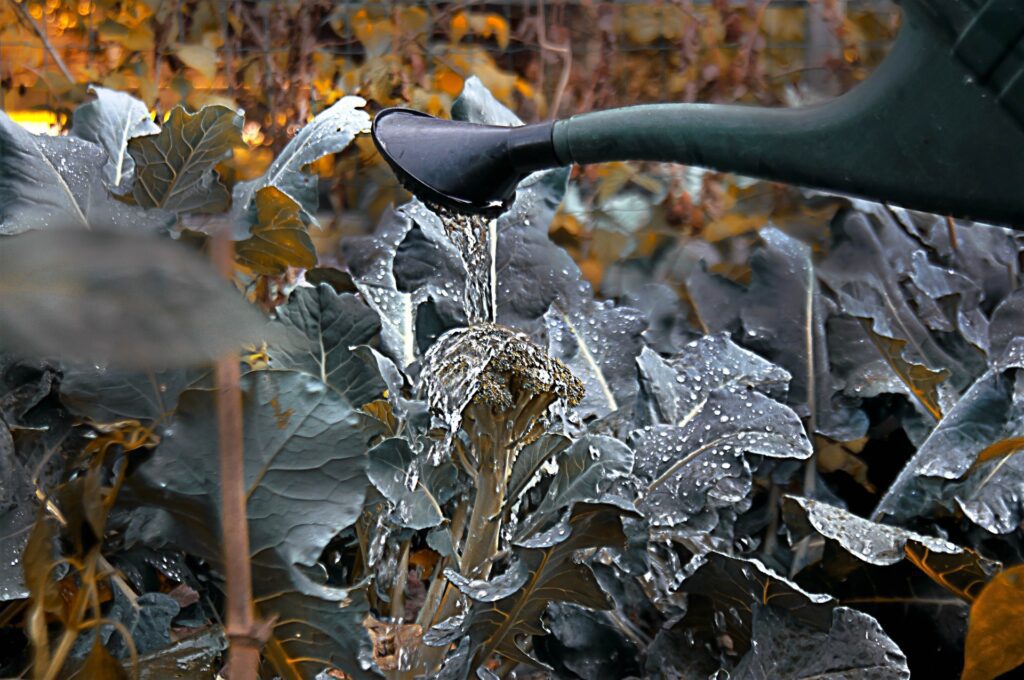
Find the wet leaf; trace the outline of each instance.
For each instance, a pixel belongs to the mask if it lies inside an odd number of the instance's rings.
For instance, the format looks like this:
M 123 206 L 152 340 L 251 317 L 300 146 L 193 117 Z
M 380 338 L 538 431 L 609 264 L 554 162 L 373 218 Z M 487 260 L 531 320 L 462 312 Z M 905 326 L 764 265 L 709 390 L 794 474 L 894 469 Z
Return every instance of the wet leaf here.
M 125 93 L 93 85 L 89 90 L 96 98 L 79 106 L 74 112 L 71 135 L 91 142 L 103 148 L 107 157 L 102 169 L 104 183 L 112 192 L 123 195 L 131 191 L 135 175 L 135 163 L 128 151 L 128 142 L 135 138 L 159 133 L 160 129 L 152 119 L 150 112 L 143 102 Z
M 451 113 L 452 119 L 490 125 L 513 126 L 523 125 L 523 121 L 499 101 L 486 87 L 478 77 L 472 76 L 465 80 L 462 91 L 453 103 Z
M 344 395 L 328 388 L 316 378 L 295 371 L 279 370 L 248 374 L 243 380 L 247 495 L 251 518 L 250 527 L 252 551 L 257 564 L 263 551 L 279 552 L 289 564 L 312 564 L 331 537 L 352 523 L 361 511 L 366 480 L 366 444 L 374 434 L 373 426 Z M 217 440 L 212 391 L 190 389 L 182 394 L 177 411 L 154 456 L 141 464 L 136 481 L 144 488 L 160 491 L 153 501 L 178 499 L 172 509 L 186 522 L 217 511 Z M 193 538 L 210 541 L 212 527 L 206 527 Z M 206 542 L 204 553 L 216 552 L 217 541 Z
M 647 655 L 645 669 L 646 677 L 652 680 L 708 680 L 715 677 L 722 664 L 710 654 L 704 645 L 696 639 L 692 631 L 680 622 L 671 628 L 664 628 L 660 630 L 647 648 Z
M 635 361 L 642 348 L 642 335 L 646 324 L 641 314 L 636 310 L 590 299 L 589 286 L 581 283 L 573 300 L 556 302 L 545 316 L 550 354 L 564 362 L 574 374 L 583 381 L 585 389 L 584 401 L 575 409 L 580 417 L 603 416 L 617 410 L 635 396 L 638 389 Z
M 599 610 L 611 608 L 611 604 L 588 567 L 575 561 L 572 556 L 577 550 L 604 546 L 621 547 L 625 542 L 620 519 L 621 509 L 603 504 L 579 504 L 574 509 L 568 524 L 569 529 L 562 541 L 544 549 L 519 549 L 515 552 L 529 576 L 518 592 L 492 603 L 476 603 L 470 608 L 468 629 L 474 648 L 474 667 L 482 664 L 493 654 L 531 665 L 539 665 L 538 661 L 520 647 L 517 637 L 545 634 L 540 618 L 550 601 L 568 602 Z
M 233 149 L 243 144 L 241 136 L 242 115 L 224 106 L 206 106 L 197 113 L 190 113 L 180 106 L 174 108 L 158 134 L 132 139 L 129 143 L 129 151 L 136 162 L 136 176 L 133 192 L 134 201 L 145 208 L 159 208 L 175 213 L 218 213 L 226 211 L 230 203 L 230 194 L 220 180 L 214 166 L 230 155 Z
M 515 460 L 509 480 L 507 496 L 509 502 L 515 503 L 532 484 L 537 482 L 542 474 L 542 467 L 549 461 L 553 461 L 574 442 L 564 435 L 547 433 L 523 449 Z
M 1021 634 L 1019 623 L 1024 604 L 1024 565 L 1018 565 L 999 573 L 986 585 L 972 606 L 966 640 L 964 668 L 961 680 L 991 680 L 1011 671 L 1024 663 L 1024 638 Z
M 628 477 L 633 470 L 634 452 L 622 442 L 613 438 L 599 435 L 586 435 L 576 441 L 565 451 L 557 456 L 557 469 L 544 496 L 525 522 L 520 532 L 520 537 L 547 525 L 565 510 L 580 502 L 594 503 L 599 501 L 607 490 L 618 480 Z
M 905 358 L 906 341 L 877 334 L 867 319 L 857 319 L 855 323 L 847 324 L 840 321 L 831 326 L 835 337 L 844 336 L 848 341 L 859 336 L 863 338 L 856 349 L 847 344 L 842 349 L 836 360 L 836 375 L 844 385 L 847 395 L 865 398 L 888 392 L 906 394 L 912 401 L 933 423 L 942 418 L 943 410 L 939 390 L 949 377 L 949 372 L 944 369 L 934 370 L 922 364 L 909 361 Z
M 811 593 L 767 567 L 759 560 L 734 557 L 713 551 L 694 557 L 683 569 L 681 585 L 677 589 L 689 595 L 689 610 L 683 622 L 701 637 L 710 631 L 729 636 L 733 650 L 745 651 L 749 646 L 754 609 L 759 605 L 769 605 L 787 611 L 800 620 L 821 630 L 828 630 L 836 600 L 828 594 Z
M 6 113 L 0 112 L 0 235 L 18 234 L 30 229 L 110 227 L 131 232 L 155 231 L 168 225 L 170 215 L 161 211 L 144 211 L 137 207 L 125 204 L 110 196 L 103 180 L 103 169 L 108 161 L 104 149 L 77 137 L 32 135 L 11 120 Z
M 60 385 L 61 402 L 75 415 L 89 419 L 97 423 L 112 423 L 125 420 L 151 421 L 161 421 L 170 415 L 175 407 L 180 393 L 189 387 L 196 386 L 210 375 L 206 369 L 184 369 L 167 371 L 134 372 L 102 367 L 71 364 L 62 367 L 63 376 Z
M 459 641 L 464 637 L 465 629 L 464 631 L 465 614 L 459 614 L 454 616 L 447 618 L 433 626 L 424 634 L 423 639 L 424 644 L 435 647 L 446 647 Z
M 382 350 L 403 370 L 417 359 L 416 312 L 423 299 L 399 290 L 393 267 L 398 247 L 412 226 L 412 221 L 399 211 L 387 213 L 373 235 L 348 239 L 343 245 L 347 264 L 355 285 L 368 304 L 380 318 Z
M 867 419 L 858 411 L 835 402 L 825 331 L 825 322 L 830 310 L 821 292 L 812 260 L 810 247 L 773 227 L 759 232 L 763 245 L 751 258 L 751 283 L 744 297 L 740 314 L 744 343 L 788 371 L 791 376 L 788 401 L 802 417 L 810 414 L 812 429 L 834 439 L 846 441 L 863 436 L 867 426 Z
M 6 423 L 0 416 L 0 540 L 0 603 L 27 597 L 29 592 L 23 572 L 21 560 L 36 518 L 37 512 L 29 470 L 16 458 L 14 442 Z
M 872 616 L 844 607 L 836 607 L 832 612 L 831 626 L 824 631 L 795 619 L 784 611 L 771 606 L 757 606 L 754 611 L 751 649 L 738 664 L 734 672 L 737 677 L 766 678 L 869 678 L 881 680 L 907 680 L 911 677 L 906 657 Z
M 934 416 L 935 405 L 922 398 L 931 394 L 929 386 L 918 387 L 907 370 L 901 368 L 895 358 L 909 365 L 919 365 L 930 371 L 948 371 L 954 387 L 965 387 L 975 373 L 969 351 L 954 351 L 948 348 L 915 311 L 904 287 L 912 277 L 914 252 L 919 249 L 918 242 L 908 235 L 882 205 L 865 212 L 849 212 L 836 219 L 833 224 L 834 242 L 829 256 L 817 269 L 824 281 L 835 294 L 842 312 L 849 316 L 867 320 L 872 338 L 880 338 L 876 349 L 914 397 Z M 832 354 L 843 352 L 842 343 L 856 342 L 856 336 L 833 336 L 830 348 Z
M 237 260 L 257 273 L 274 276 L 283 274 L 289 267 L 310 268 L 315 266 L 317 262 L 315 247 L 308 233 L 308 227 L 299 205 L 276 187 L 268 186 L 256 191 L 255 206 L 257 215 L 256 222 L 252 227 L 250 237 L 237 243 L 235 247 Z
M 112 590 L 113 604 L 104 614 L 104 618 L 121 623 L 131 637 L 136 650 L 140 654 L 147 654 L 169 647 L 172 642 L 171 621 L 180 613 L 181 607 L 174 599 L 164 593 L 146 592 L 132 602 L 119 587 Z M 113 625 L 102 625 L 84 632 L 76 642 L 76 646 L 84 650 L 98 641 L 113 655 L 123 660 L 130 658 L 129 645 Z
M 639 424 L 684 424 L 706 408 L 710 392 L 721 387 L 737 394 L 752 389 L 776 400 L 784 400 L 790 376 L 786 371 L 757 355 L 736 345 L 723 334 L 707 335 L 687 344 L 680 352 L 666 359 L 648 349 L 643 350 L 637 360 L 640 382 L 637 411 Z
M 102 231 L 49 231 L 21 235 L 0 241 L 0 288 L 5 302 L 0 312 L 0 338 L 6 346 L 32 354 L 128 367 L 177 366 L 205 363 L 227 350 L 266 337 L 266 323 L 199 255 L 176 243 L 146 236 Z
M 1018 456 L 993 457 L 979 463 L 978 456 L 998 442 L 1024 436 L 1024 403 L 1021 396 L 1024 391 L 1024 346 L 1016 343 L 1008 349 L 1005 357 L 978 379 L 934 429 L 903 469 L 880 502 L 874 514 L 875 519 L 887 517 L 903 522 L 919 515 L 930 516 L 944 506 L 947 512 L 959 509 L 973 522 L 993 533 L 1004 534 L 1015 530 L 1024 516 L 1019 490 L 1024 480 L 1024 460 Z
M 944 539 L 928 536 L 897 527 L 871 522 L 835 506 L 805 498 L 787 496 L 784 505 L 786 522 L 802 538 L 813 531 L 838 544 L 857 559 L 876 566 L 885 566 L 908 560 L 949 591 L 969 601 L 985 583 L 998 565 L 969 549 L 962 548 Z
M 13 428 L 37 426 L 37 418 L 46 418 L 44 401 L 53 391 L 61 376 L 58 367 L 50 362 L 22 357 L 0 350 L 0 418 L 5 419 L 7 425 Z
M 289 659 L 329 658 L 357 677 L 364 677 L 356 661 L 360 644 L 351 634 L 352 627 L 360 624 L 366 605 L 361 592 L 315 583 L 299 567 L 314 567 L 329 541 L 359 518 L 368 482 L 366 451 L 379 430 L 342 392 L 328 387 L 317 378 L 299 371 L 280 369 L 247 374 L 242 380 L 247 492 L 255 596 L 263 616 L 278 615 L 273 634 Z M 182 393 L 177 410 L 155 454 L 142 464 L 132 479 L 132 496 L 169 513 L 175 520 L 166 537 L 190 553 L 220 563 L 218 529 L 219 504 L 216 420 L 213 392 L 193 389 Z M 299 662 L 299 666 L 312 677 L 314 662 Z
M 493 603 L 510 597 L 525 585 L 530 576 L 524 564 L 519 561 L 513 561 L 501 575 L 485 580 L 468 578 L 451 569 L 445 571 L 445 577 L 465 595 L 475 602 Z
M 416 456 L 405 439 L 391 438 L 383 441 L 369 451 L 368 477 L 385 498 L 394 505 L 393 521 L 399 526 L 417 530 L 438 526 L 444 519 L 441 505 L 451 494 L 457 478 L 457 470 L 449 460 L 436 467 L 427 461 L 425 456 Z
M 787 406 L 759 391 L 777 392 L 788 376 L 784 371 L 740 348 L 721 336 L 709 336 L 686 347 L 683 352 L 666 362 L 650 352 L 640 359 L 646 394 L 652 394 L 652 412 L 667 423 L 644 426 L 631 437 L 637 454 L 636 469 L 642 485 L 641 506 L 653 524 L 669 526 L 682 523 L 705 511 L 728 507 L 746 498 L 752 486 L 752 467 L 746 456 L 752 454 L 774 458 L 808 459 L 812 450 L 799 417 Z
M 1024 288 L 1019 288 L 1003 299 L 997 307 L 993 310 L 989 327 L 990 358 L 998 361 L 1012 345 L 1015 338 L 1019 336 L 1024 325 Z
M 139 658 L 139 680 L 162 680 L 176 673 L 188 673 L 188 677 L 198 680 L 213 680 L 216 676 L 218 668 L 217 661 L 226 647 L 226 641 L 221 631 L 216 629 L 199 632 L 179 640 L 167 648 Z

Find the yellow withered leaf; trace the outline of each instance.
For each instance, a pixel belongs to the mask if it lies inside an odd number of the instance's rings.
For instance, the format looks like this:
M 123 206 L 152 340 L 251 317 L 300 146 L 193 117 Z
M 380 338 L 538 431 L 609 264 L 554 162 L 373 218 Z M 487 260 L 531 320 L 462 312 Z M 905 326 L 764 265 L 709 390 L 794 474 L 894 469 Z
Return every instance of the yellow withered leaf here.
M 972 606 L 965 646 L 965 660 L 962 680 L 991 680 L 1024 664 L 1024 629 L 1020 625 L 1024 612 L 1024 565 L 1017 565 L 997 574 L 983 589 Z

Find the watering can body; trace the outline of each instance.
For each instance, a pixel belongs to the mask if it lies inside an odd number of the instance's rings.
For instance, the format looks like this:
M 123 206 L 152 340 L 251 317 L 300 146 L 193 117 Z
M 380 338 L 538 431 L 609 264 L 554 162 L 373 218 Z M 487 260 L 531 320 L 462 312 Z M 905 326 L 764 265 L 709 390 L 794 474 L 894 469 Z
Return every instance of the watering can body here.
M 903 0 L 902 28 L 888 56 L 870 78 L 846 94 L 819 104 L 788 109 L 706 104 L 654 104 L 587 113 L 566 119 L 514 128 L 502 128 L 439 120 L 394 109 L 381 112 L 374 121 L 374 140 L 401 179 L 416 195 L 466 211 L 494 211 L 513 197 L 515 183 L 529 172 L 546 167 L 624 160 L 676 162 L 895 203 L 904 207 L 1024 228 L 1024 0 Z

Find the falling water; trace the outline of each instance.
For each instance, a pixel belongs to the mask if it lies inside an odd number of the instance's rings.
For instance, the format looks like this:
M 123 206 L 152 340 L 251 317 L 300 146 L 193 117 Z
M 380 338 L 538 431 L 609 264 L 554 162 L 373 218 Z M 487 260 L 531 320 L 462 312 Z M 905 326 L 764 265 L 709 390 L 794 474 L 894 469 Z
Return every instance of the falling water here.
M 464 293 L 464 305 L 469 325 L 484 322 L 494 322 L 496 318 L 495 253 L 497 236 L 496 231 L 496 219 L 456 212 L 441 206 L 429 205 L 430 209 L 439 216 L 449 239 L 461 256 L 467 271 Z

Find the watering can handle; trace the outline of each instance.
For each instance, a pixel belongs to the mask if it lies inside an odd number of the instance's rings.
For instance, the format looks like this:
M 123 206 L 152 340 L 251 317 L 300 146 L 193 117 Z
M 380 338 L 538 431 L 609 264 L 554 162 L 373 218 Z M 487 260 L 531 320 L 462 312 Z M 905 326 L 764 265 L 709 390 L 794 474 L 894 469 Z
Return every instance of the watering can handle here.
M 978 11 L 962 0 L 904 0 L 903 27 L 889 55 L 871 77 L 848 93 L 820 104 L 790 109 L 698 104 L 657 104 L 587 113 L 554 123 L 552 137 L 556 155 L 565 164 L 633 160 L 677 162 L 855 195 L 927 211 L 1024 227 L 1024 50 L 1024 3 L 1020 0 L 990 0 Z

